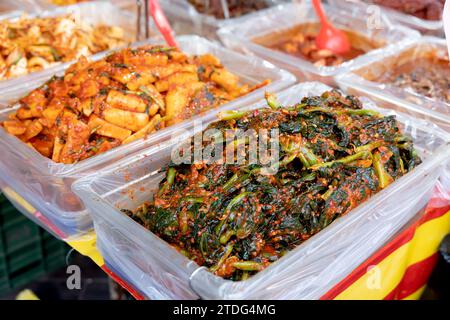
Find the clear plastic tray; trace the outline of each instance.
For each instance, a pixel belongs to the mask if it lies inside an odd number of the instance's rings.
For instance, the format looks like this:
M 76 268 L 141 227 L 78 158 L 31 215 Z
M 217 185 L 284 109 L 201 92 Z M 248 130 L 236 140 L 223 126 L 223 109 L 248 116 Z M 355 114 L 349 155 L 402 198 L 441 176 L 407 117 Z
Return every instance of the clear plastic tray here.
M 443 24 L 443 20 L 428 20 L 422 19 L 413 15 L 407 14 L 397 10 L 392 9 L 388 7 L 378 5 L 374 5 L 380 8 L 381 13 L 386 14 L 391 21 L 419 31 L 424 34 L 438 36 L 444 36 Z M 374 6 L 373 2 L 369 0 L 328 0 L 330 4 L 337 7 L 343 7 L 353 10 L 358 7 L 368 14 L 372 14 L 375 13 L 374 9 L 368 7 Z M 350 3 L 351 9 L 349 6 Z
M 117 7 L 107 2 L 86 2 L 80 4 L 62 7 L 57 7 L 50 10 L 39 11 L 38 13 L 32 13 L 28 15 L 30 18 L 37 17 L 52 17 L 67 14 L 74 14 L 77 16 L 81 17 L 82 20 L 94 25 L 101 24 L 105 24 L 118 26 L 124 29 L 126 34 L 131 36 L 131 42 L 133 42 L 136 31 L 136 15 L 130 12 L 121 10 Z M 67 66 L 73 63 L 75 61 L 70 61 L 39 71 L 16 78 L 0 81 L 0 92 L 8 88 L 14 87 L 18 87 L 25 83 L 35 78 L 44 77 L 49 77 L 62 67 Z M 0 20 L 7 18 L 12 19 L 20 17 L 24 12 L 16 12 L 13 14 L 5 15 L 4 17 L 0 16 Z M 101 55 L 101 53 L 98 53 L 92 56 Z
M 32 0 L 1 0 L 0 3 L 0 20 L 2 20 L 4 15 L 14 11 L 19 11 L 31 13 L 36 12 L 40 10 L 40 7 Z
M 263 12 L 268 9 L 253 12 L 239 17 L 227 19 L 218 19 L 213 16 L 203 14 L 197 11 L 194 6 L 185 0 L 160 0 L 160 4 L 164 11 L 172 27 L 177 34 L 187 34 L 191 33 L 200 35 L 210 39 L 217 40 L 217 31 L 221 26 L 238 21 L 244 20 Z M 265 0 L 269 5 L 273 6 L 283 2 L 280 0 Z
M 355 68 L 368 61 L 383 48 L 373 50 L 352 60 L 347 61 L 337 67 L 318 67 L 306 60 L 272 49 L 263 46 L 254 42 L 253 39 L 263 37 L 278 32 L 283 31 L 302 24 L 319 22 L 310 1 L 300 3 L 293 3 L 282 5 L 266 10 L 258 15 L 249 18 L 244 21 L 237 21 L 221 28 L 217 33 L 226 46 L 259 56 L 293 73 L 299 80 L 304 81 L 318 80 L 331 85 L 335 84 L 333 77 Z M 336 27 L 349 30 L 354 30 L 359 34 L 368 38 L 376 43 L 385 43 L 387 47 L 400 47 L 405 45 L 413 39 L 419 37 L 419 33 L 408 28 L 386 24 L 383 29 L 373 29 L 368 27 L 364 13 L 357 10 L 349 11 L 324 5 L 327 15 Z
M 109 1 L 114 5 L 120 8 L 125 10 L 129 10 L 133 12 L 136 12 L 137 10 L 137 0 L 103 0 L 105 1 Z
M 113 5 L 118 7 L 122 9 L 130 9 L 131 7 L 136 8 L 136 6 L 137 0 L 95 0 L 96 3 L 97 2 L 111 3 Z M 34 2 L 38 7 L 44 10 L 46 10 L 64 7 L 65 6 L 53 4 L 51 0 L 18 0 L 21 1 L 30 2 Z M 87 1 L 91 3 L 94 1 Z M 84 2 L 81 2 L 77 4 L 81 4 Z
M 429 200 L 434 186 L 450 155 L 450 136 L 431 123 L 398 114 L 397 118 L 403 127 L 403 131 L 414 138 L 416 148 L 424 160 L 420 166 L 353 210 L 264 270 L 244 281 L 234 282 L 216 276 L 179 253 L 168 244 L 121 212 L 119 208 L 133 209 L 150 200 L 164 176 L 159 170 L 170 162 L 170 155 L 176 143 L 166 143 L 146 150 L 92 175 L 79 180 L 73 186 L 74 192 L 79 195 L 91 212 L 94 219 L 98 245 L 107 265 L 122 275 L 148 299 L 190 299 L 200 297 L 206 299 L 315 299 L 320 297 L 369 257 L 423 208 Z M 279 94 L 277 99 L 283 104 L 295 104 L 304 96 L 318 95 L 331 88 L 320 83 L 314 82 L 295 85 Z M 363 99 L 365 106 L 387 114 L 396 114 L 392 110 L 380 109 L 367 99 Z M 265 102 L 259 102 L 249 107 L 242 106 L 238 109 L 252 109 L 266 106 Z M 203 128 L 213 120 L 206 119 Z
M 432 53 L 444 58 L 448 57 L 446 40 L 433 37 L 423 37 L 415 42 L 400 48 L 393 48 L 384 50 L 375 56 L 371 61 L 348 73 L 337 77 L 336 81 L 341 88 L 353 94 L 371 94 L 378 102 L 386 104 L 394 104 L 401 112 L 409 113 L 418 117 L 427 119 L 437 124 L 441 127 L 450 132 L 450 104 L 443 101 L 437 101 L 422 95 L 408 91 L 390 84 L 385 84 L 372 81 L 387 71 L 392 70 L 393 66 L 399 62 L 407 62 Z
M 18 0 L 21 1 L 33 2 L 36 4 L 42 9 L 44 10 L 48 10 L 58 8 L 66 7 L 72 5 L 58 5 L 54 4 L 51 0 Z M 115 5 L 116 2 L 121 2 L 126 1 L 128 0 L 95 0 L 96 3 L 97 2 L 102 2 L 111 3 Z M 95 2 L 91 0 L 88 1 L 75 3 L 77 4 L 74 5 L 83 4 L 87 2 L 90 3 Z M 128 1 L 132 1 L 134 0 L 130 0 Z
M 0 149 L 4 153 L 0 159 L 0 174 L 12 188 L 30 203 L 54 224 L 60 226 L 61 230 L 68 237 L 78 235 L 89 230 L 92 221 L 77 196 L 73 194 L 70 188 L 75 179 L 96 171 L 105 166 L 142 149 L 169 139 L 198 118 L 205 117 L 212 117 L 222 108 L 234 108 L 238 106 L 250 104 L 262 98 L 265 90 L 276 92 L 287 87 L 295 82 L 295 77 L 288 73 L 277 68 L 269 63 L 253 57 L 246 57 L 231 51 L 200 37 L 194 36 L 182 36 L 177 38 L 180 48 L 185 52 L 192 55 L 211 53 L 220 58 L 225 67 L 239 76 L 244 83 L 255 84 L 267 79 L 271 79 L 272 83 L 249 94 L 226 104 L 219 108 L 159 131 L 151 135 L 146 139 L 141 139 L 71 165 L 56 163 L 33 150 L 14 136 L 10 135 L 0 128 Z M 6 107 L 9 101 L 14 101 L 48 80 L 47 76 L 29 80 L 18 89 L 3 92 L 0 101 L 0 120 L 4 120 L 16 107 Z M 158 40 L 152 39 L 134 45 L 136 46 L 151 43 L 162 43 Z M 56 74 L 62 74 L 67 66 L 60 66 Z M 99 59 L 110 52 L 106 52 L 101 55 L 97 55 L 92 59 Z

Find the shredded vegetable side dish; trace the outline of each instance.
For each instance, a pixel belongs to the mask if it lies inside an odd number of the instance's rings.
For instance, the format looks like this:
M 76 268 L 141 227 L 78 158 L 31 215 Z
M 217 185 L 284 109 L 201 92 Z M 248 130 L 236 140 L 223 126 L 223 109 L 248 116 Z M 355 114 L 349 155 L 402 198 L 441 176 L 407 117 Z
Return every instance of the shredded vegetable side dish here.
M 144 46 L 136 49 L 127 48 L 116 52 L 99 61 L 90 62 L 84 57 L 67 69 L 63 77 L 54 77 L 41 87 L 34 90 L 19 101 L 19 107 L 2 125 L 7 132 L 17 137 L 42 154 L 56 162 L 71 164 L 143 137 L 157 130 L 189 118 L 194 115 L 226 103 L 270 82 L 267 80 L 252 87 L 240 85 L 238 76 L 225 69 L 217 57 L 209 54 L 190 57 L 175 48 L 159 46 Z
M 23 17 L 17 20 L 0 21 L 0 81 L 13 78 L 44 69 L 61 62 L 67 62 L 78 58 L 121 46 L 125 45 L 134 39 L 127 36 L 122 28 L 114 26 L 100 25 L 92 26 L 82 21 L 74 15 L 56 17 L 40 18 L 31 18 Z
M 170 163 L 153 199 L 137 208 L 123 208 L 123 212 L 168 242 L 182 253 L 218 276 L 234 280 L 243 280 L 263 269 L 306 240 L 420 164 L 421 160 L 414 149 L 412 139 L 402 133 L 395 116 L 384 116 L 372 110 L 363 109 L 360 101 L 352 96 L 344 96 L 334 90 L 319 96 L 303 98 L 298 104 L 290 106 L 280 106 L 275 97 L 267 93 L 267 103 L 270 108 L 222 113 L 221 120 L 210 125 L 208 129 L 216 129 L 224 133 L 229 130 L 279 129 L 279 152 L 277 173 L 264 175 L 259 164 L 235 164 L 222 161 L 207 162 L 203 161 L 177 165 Z M 246 153 L 250 147 L 246 139 L 235 140 L 235 154 L 237 158 L 237 145 L 243 145 Z M 223 139 L 203 142 L 203 149 L 210 148 L 214 144 L 225 144 Z M 223 148 L 224 153 L 229 151 L 228 146 Z

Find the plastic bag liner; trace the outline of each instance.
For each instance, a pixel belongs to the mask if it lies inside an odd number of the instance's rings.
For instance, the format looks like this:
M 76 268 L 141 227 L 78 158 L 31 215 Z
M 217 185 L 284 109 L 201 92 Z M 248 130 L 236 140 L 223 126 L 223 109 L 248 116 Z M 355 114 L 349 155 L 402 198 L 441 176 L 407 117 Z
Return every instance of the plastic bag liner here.
M 151 198 L 158 189 L 158 183 L 166 176 L 159 170 L 168 164 L 171 152 L 176 147 L 176 141 L 155 146 L 92 175 L 78 180 L 73 186 L 74 192 L 80 196 L 92 214 L 98 239 L 97 243 L 108 267 L 122 275 L 148 299 L 190 299 L 200 297 L 206 299 L 315 299 L 320 297 L 376 251 L 427 204 L 437 180 L 450 156 L 450 136 L 433 124 L 377 107 L 369 99 L 364 99 L 365 107 L 377 110 L 384 114 L 396 114 L 404 132 L 413 136 L 417 150 L 424 161 L 421 165 L 344 216 L 338 219 L 329 226 L 264 270 L 244 281 L 234 282 L 216 276 L 178 252 L 167 243 L 121 212 L 121 208 L 134 209 Z M 278 94 L 278 100 L 283 104 L 297 104 L 304 96 L 318 95 L 331 88 L 320 83 L 301 83 Z M 252 106 L 238 109 L 254 109 L 267 105 L 262 101 Z M 203 128 L 213 120 L 206 119 Z
M 364 0 L 364 3 L 359 0 L 328 0 L 329 4 L 339 8 L 343 7 L 352 10 L 362 10 L 367 13 L 368 16 L 372 16 L 379 13 L 386 14 L 391 21 L 419 31 L 428 35 L 443 36 L 444 33 L 443 28 L 443 23 L 442 19 L 438 20 L 430 20 L 422 19 L 413 15 L 409 14 L 384 6 L 375 4 L 370 0 Z M 351 7 L 348 6 L 351 1 Z
M 443 101 L 439 101 L 396 86 L 392 84 L 376 82 L 376 79 L 387 72 L 391 72 L 398 65 L 412 61 L 422 57 L 426 58 L 432 56 L 440 57 L 443 59 L 448 59 L 448 50 L 445 40 L 433 37 L 423 37 L 408 45 L 401 48 L 389 48 L 381 51 L 369 61 L 356 70 L 336 77 L 336 81 L 341 88 L 352 94 L 359 94 L 357 95 L 370 94 L 379 104 L 394 104 L 400 111 L 433 121 L 441 127 L 450 132 L 450 104 Z
M 160 0 L 160 4 L 164 11 L 174 31 L 178 34 L 187 34 L 192 33 L 200 35 L 210 39 L 218 40 L 217 31 L 221 26 L 238 21 L 245 20 L 268 9 L 265 9 L 257 11 L 234 18 L 224 19 L 218 19 L 212 15 L 208 15 L 198 12 L 194 6 L 185 0 Z M 265 2 L 269 7 L 274 6 L 283 2 L 282 0 L 256 0 L 259 2 Z
M 96 3 L 100 2 L 105 3 L 109 3 L 121 9 L 123 9 L 133 11 L 133 13 L 136 13 L 137 9 L 137 0 L 95 0 Z M 25 1 L 27 2 L 31 2 L 35 4 L 35 6 L 41 10 L 50 10 L 63 7 L 62 5 L 58 5 L 54 4 L 51 0 L 21 0 L 21 2 Z M 79 2 L 76 4 L 81 5 L 85 3 L 86 2 Z M 89 4 L 95 1 L 89 0 Z M 144 5 L 142 0 L 142 7 Z M 13 0 L 11 1 L 15 1 L 17 0 Z
M 72 14 L 80 18 L 81 21 L 92 25 L 98 25 L 102 24 L 118 26 L 124 30 L 124 34 L 130 38 L 130 42 L 135 41 L 136 27 L 136 14 L 121 10 L 117 7 L 107 2 L 87 2 L 80 4 L 56 8 L 48 11 L 36 9 L 37 13 L 28 14 L 27 17 L 32 18 L 53 17 Z M 75 60 L 55 65 L 49 68 L 11 79 L 0 81 L 0 91 L 20 87 L 24 84 L 39 78 L 45 77 L 49 78 L 59 70 L 72 64 Z M 0 16 L 0 20 L 8 19 L 8 20 L 20 18 L 25 12 L 21 11 L 17 11 L 12 14 Z M 103 56 L 103 53 L 97 53 L 91 57 Z
M 22 11 L 29 12 L 29 13 L 36 12 L 40 10 L 39 6 L 32 0 L 24 0 L 20 1 L 16 0 L 1 0 L 0 3 L 0 20 L 2 20 L 10 14 L 14 12 Z
M 353 69 L 369 61 L 383 48 L 400 48 L 419 36 L 418 32 L 404 27 L 391 25 L 389 21 L 384 21 L 382 30 L 369 27 L 364 12 L 344 10 L 324 5 L 329 19 L 336 27 L 354 32 L 369 39 L 375 44 L 383 46 L 336 66 L 326 66 L 318 67 L 307 60 L 299 57 L 295 57 L 286 53 L 263 46 L 254 42 L 254 39 L 286 31 L 296 26 L 311 23 L 318 23 L 318 19 L 310 2 L 306 1 L 300 4 L 294 3 L 282 5 L 266 10 L 258 15 L 249 18 L 244 21 L 240 20 L 223 27 L 217 33 L 226 46 L 259 56 L 293 73 L 300 80 L 318 80 L 330 85 L 335 85 L 333 77 Z
M 105 166 L 145 148 L 168 140 L 180 130 L 196 119 L 206 116 L 213 116 L 223 108 L 233 108 L 243 105 L 248 105 L 262 98 L 266 90 L 276 92 L 287 87 L 295 82 L 295 77 L 290 74 L 275 67 L 269 63 L 253 57 L 246 57 L 231 51 L 200 37 L 194 36 L 180 36 L 177 40 L 182 50 L 188 54 L 193 55 L 211 53 L 218 57 L 226 68 L 240 77 L 242 82 L 252 85 L 271 78 L 272 83 L 253 92 L 228 103 L 219 108 L 159 131 L 147 137 L 113 149 L 109 151 L 70 165 L 55 162 L 43 156 L 0 127 L 0 149 L 3 153 L 0 159 L 0 176 L 13 190 L 19 194 L 34 207 L 53 224 L 59 227 L 66 238 L 80 235 L 92 229 L 92 221 L 78 197 L 72 192 L 70 187 L 74 180 L 83 176 L 90 172 L 95 172 Z M 43 77 L 26 82 L 18 89 L 3 92 L 0 101 L 0 110 L 2 99 L 4 111 L 0 111 L 0 121 L 4 120 L 17 106 L 7 108 L 7 101 L 14 101 L 46 81 L 48 77 Z M 137 46 L 152 43 L 162 43 L 154 39 L 133 45 Z M 63 74 L 65 67 L 61 66 L 56 74 Z M 92 59 L 98 60 L 110 52 L 107 52 Z

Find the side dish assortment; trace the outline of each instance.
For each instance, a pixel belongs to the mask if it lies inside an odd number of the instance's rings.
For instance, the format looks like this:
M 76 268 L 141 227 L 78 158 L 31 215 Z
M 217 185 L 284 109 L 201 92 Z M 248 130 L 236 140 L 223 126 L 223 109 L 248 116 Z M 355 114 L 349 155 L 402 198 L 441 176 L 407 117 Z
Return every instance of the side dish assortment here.
M 363 109 L 360 101 L 356 97 L 343 95 L 335 90 L 320 95 L 299 99 L 298 105 L 280 106 L 273 95 L 267 95 L 267 108 L 243 112 L 224 112 L 218 116 L 223 119 L 209 126 L 206 130 L 215 129 L 224 136 L 228 130 L 279 130 L 279 155 L 276 160 L 277 173 L 270 175 L 264 174 L 261 165 L 249 164 L 227 164 L 222 161 L 175 165 L 170 163 L 165 176 L 151 202 L 145 203 L 133 211 L 124 208 L 125 213 L 169 243 L 182 253 L 219 276 L 235 280 L 243 280 L 263 269 L 318 232 L 420 164 L 421 160 L 414 148 L 412 138 L 403 134 L 394 116 L 383 116 L 375 111 Z M 203 144 L 203 149 L 221 146 L 223 160 L 230 151 L 230 145 L 221 140 Z M 241 151 L 231 150 L 234 157 L 244 152 L 249 159 L 250 145 L 245 139 L 240 139 Z
M 68 68 L 62 77 L 55 76 L 40 87 L 21 99 L 17 111 L 9 115 L 9 119 L 1 123 L 7 132 L 14 135 L 45 156 L 56 162 L 71 164 L 103 152 L 115 147 L 144 137 L 161 128 L 174 124 L 242 96 L 270 82 L 270 79 L 253 87 L 239 84 L 239 78 L 222 66 L 218 58 L 210 54 L 190 57 L 176 48 L 160 46 L 148 46 L 118 51 L 101 60 L 92 62 L 83 57 L 79 61 Z

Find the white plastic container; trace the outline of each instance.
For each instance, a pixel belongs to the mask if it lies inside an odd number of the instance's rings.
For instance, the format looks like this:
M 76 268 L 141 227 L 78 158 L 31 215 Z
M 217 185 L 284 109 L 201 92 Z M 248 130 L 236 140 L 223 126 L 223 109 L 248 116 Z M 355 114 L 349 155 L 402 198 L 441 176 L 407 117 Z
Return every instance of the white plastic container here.
M 450 132 L 450 104 L 443 101 L 438 101 L 416 93 L 395 86 L 391 84 L 378 83 L 374 79 L 393 69 L 395 65 L 401 62 L 413 61 L 418 58 L 433 54 L 444 59 L 448 57 L 448 51 L 446 41 L 443 39 L 432 37 L 423 37 L 415 42 L 400 48 L 393 48 L 384 50 L 375 56 L 371 60 L 349 73 L 338 76 L 336 80 L 340 88 L 352 94 L 363 95 L 370 95 L 375 100 L 381 104 L 389 105 L 393 104 L 399 110 L 417 117 L 423 118 L 433 122 L 449 132 Z
M 104 24 L 118 26 L 124 29 L 126 35 L 130 38 L 130 42 L 135 41 L 136 25 L 136 14 L 127 11 L 121 10 L 117 7 L 107 2 L 87 2 L 74 5 L 54 8 L 50 10 L 44 10 L 37 8 L 35 13 L 31 13 L 26 16 L 30 18 L 41 17 L 54 17 L 69 14 L 73 14 L 81 19 L 81 20 L 93 25 Z M 66 67 L 75 61 L 69 61 L 45 69 L 16 78 L 0 81 L 0 92 L 9 88 L 17 88 L 32 79 L 39 77 L 49 77 L 63 67 Z M 16 19 L 26 12 L 21 11 L 17 11 L 8 15 L 0 16 L 0 20 L 7 19 Z M 94 57 L 103 53 L 98 53 L 92 56 Z
M 218 277 L 176 251 L 167 243 L 121 212 L 121 208 L 134 209 L 151 198 L 158 189 L 158 184 L 165 175 L 159 170 L 168 164 L 175 142 L 155 146 L 78 181 L 73 186 L 74 192 L 79 195 L 91 212 L 94 220 L 98 246 L 107 266 L 121 275 L 148 299 L 191 299 L 199 297 L 205 299 L 318 299 L 369 257 L 419 212 L 429 200 L 434 186 L 445 164 L 450 158 L 450 136 L 432 124 L 397 113 L 397 118 L 403 127 L 403 131 L 413 137 L 417 149 L 424 162 L 415 169 L 350 212 L 264 270 L 244 281 L 236 282 Z M 283 104 L 296 104 L 305 96 L 317 95 L 331 88 L 319 82 L 298 84 L 280 93 L 277 99 Z M 365 106 L 387 114 L 396 114 L 390 110 L 377 108 L 370 100 L 364 99 Z M 266 106 L 264 101 L 248 107 L 243 106 L 238 109 L 253 109 Z M 205 118 L 203 128 L 213 120 Z
M 330 85 L 335 85 L 333 77 L 353 69 L 367 62 L 383 48 L 375 49 L 335 67 L 329 66 L 318 67 L 307 60 L 299 57 L 295 57 L 286 53 L 269 48 L 254 42 L 254 39 L 263 37 L 290 29 L 296 26 L 311 23 L 317 23 L 318 19 L 310 2 L 306 1 L 301 4 L 293 3 L 278 6 L 264 11 L 243 21 L 237 21 L 221 28 L 217 33 L 226 46 L 234 49 L 239 50 L 259 56 L 293 73 L 301 81 L 318 80 Z M 385 24 L 383 29 L 374 29 L 369 25 L 364 13 L 357 10 L 349 11 L 324 5 L 326 11 L 330 21 L 338 28 L 349 30 L 366 37 L 376 43 L 384 43 L 384 48 L 393 47 L 401 47 L 420 36 L 418 32 L 404 27 Z
M 343 7 L 349 10 L 355 10 L 357 8 L 366 12 L 368 16 L 376 14 L 379 12 L 386 15 L 393 22 L 417 30 L 426 35 L 442 36 L 444 35 L 443 24 L 443 20 L 428 20 L 422 19 L 413 15 L 407 14 L 397 10 L 384 6 L 373 4 L 373 1 L 369 0 L 328 0 L 331 6 Z
M 33 13 L 31 12 L 36 12 L 40 10 L 40 7 L 33 1 L 35 0 L 1 0 L 0 3 L 0 20 L 2 20 L 3 16 L 3 15 L 8 14 L 14 11 L 19 11 Z
M 177 34 L 197 34 L 210 39 L 217 40 L 217 30 L 222 26 L 239 21 L 245 20 L 251 17 L 259 14 L 268 9 L 253 12 L 239 17 L 227 19 L 218 19 L 214 16 L 203 14 L 197 11 L 195 7 L 185 0 L 160 0 L 160 4 L 172 27 Z M 269 7 L 274 6 L 283 2 L 282 0 L 257 0 L 259 1 L 263 1 L 267 3 Z
M 187 126 L 196 118 L 215 115 L 221 108 L 234 108 L 238 106 L 250 104 L 260 99 L 263 95 L 265 90 L 276 92 L 287 87 L 295 82 L 295 78 L 290 74 L 275 67 L 269 63 L 253 57 L 246 57 L 231 51 L 198 36 L 182 36 L 177 39 L 181 49 L 191 55 L 198 55 L 206 53 L 211 53 L 218 57 L 226 68 L 240 77 L 242 82 L 250 84 L 255 84 L 267 79 L 271 79 L 272 83 L 249 94 L 228 103 L 219 108 L 159 131 L 151 135 L 146 139 L 141 139 L 71 165 L 56 163 L 35 151 L 0 127 L 0 148 L 2 152 L 0 159 L 0 178 L 45 216 L 52 223 L 58 226 L 67 238 L 80 235 L 88 231 L 92 226 L 92 221 L 78 197 L 72 192 L 70 187 L 74 180 L 90 173 L 96 172 L 103 167 L 143 149 L 170 139 L 171 135 L 176 135 L 178 131 Z M 1 98 L 4 109 L 9 101 L 13 101 L 48 80 L 47 76 L 34 79 L 30 79 L 19 89 L 2 93 Z M 10 107 L 0 111 L 0 121 L 4 120 L 14 109 Z M 136 44 L 136 46 L 152 43 L 162 43 L 153 39 Z M 60 66 L 57 74 L 62 74 L 66 66 Z M 101 54 L 92 59 L 99 59 L 108 53 Z
M 117 7 L 123 10 L 127 10 L 136 13 L 137 9 L 137 0 L 95 0 L 95 2 L 99 2 L 108 3 Z M 18 0 L 24 2 L 32 2 L 36 5 L 39 10 L 53 10 L 57 8 L 63 8 L 69 5 L 58 5 L 54 4 L 51 0 Z M 86 3 L 86 2 L 79 2 L 78 5 Z M 94 1 L 89 1 L 87 2 L 92 3 Z M 143 5 L 143 0 L 142 3 Z

